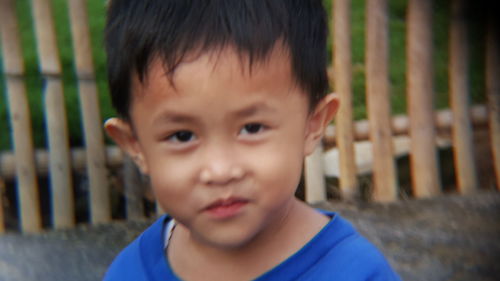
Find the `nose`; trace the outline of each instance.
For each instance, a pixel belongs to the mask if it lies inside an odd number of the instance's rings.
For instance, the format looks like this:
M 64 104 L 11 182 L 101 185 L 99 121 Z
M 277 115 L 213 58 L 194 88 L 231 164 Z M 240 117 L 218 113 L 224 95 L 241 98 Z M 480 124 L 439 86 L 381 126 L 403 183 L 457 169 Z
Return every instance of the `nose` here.
M 206 157 L 200 172 L 200 181 L 205 184 L 214 186 L 219 185 L 225 185 L 241 179 L 244 175 L 244 170 L 240 164 L 238 164 L 238 158 L 234 152 L 228 147 L 219 147 L 215 148 L 211 148 L 205 156 Z

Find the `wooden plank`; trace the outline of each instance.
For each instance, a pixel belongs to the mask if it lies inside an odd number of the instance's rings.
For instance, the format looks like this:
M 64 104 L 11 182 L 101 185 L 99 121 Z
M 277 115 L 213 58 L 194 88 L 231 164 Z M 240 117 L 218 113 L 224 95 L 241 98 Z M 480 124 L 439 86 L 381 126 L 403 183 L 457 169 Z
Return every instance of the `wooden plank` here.
M 468 89 L 469 85 L 468 66 L 468 50 L 467 29 L 465 15 L 465 4 L 464 0 L 455 0 L 451 1 L 452 11 L 450 29 L 450 54 L 449 69 L 450 103 L 453 114 L 453 127 L 452 132 L 455 172 L 457 180 L 457 186 L 460 193 L 465 194 L 473 192 L 477 189 L 478 182 L 474 157 L 473 142 L 473 134 L 469 110 Z
M 367 106 L 370 125 L 370 138 L 373 144 L 374 172 L 374 179 L 373 200 L 381 202 L 387 202 L 397 200 L 397 188 L 395 162 L 393 155 L 389 90 L 388 55 L 388 9 L 386 0 L 376 1 L 372 0 L 366 2 L 366 62 Z
M 500 30 L 497 15 L 490 11 L 490 14 L 488 26 L 486 48 L 486 87 L 488 103 L 489 115 L 490 134 L 493 156 L 493 161 L 495 170 L 497 190 L 500 190 L 500 78 Z
M 66 228 L 75 226 L 75 217 L 73 187 L 71 175 L 71 165 L 69 143 L 69 139 L 61 73 L 61 68 L 52 13 L 52 8 L 50 0 L 33 0 L 32 2 L 39 57 L 42 74 L 46 83 L 44 94 L 44 101 L 50 156 L 50 167 L 52 210 L 52 222 L 55 228 Z
M 32 137 L 30 113 L 27 99 L 24 78 L 24 71 L 18 27 L 14 2 L 13 0 L 4 0 L 0 2 L 0 23 L 2 39 L 2 56 L 4 60 L 4 70 L 6 74 L 7 86 L 7 96 L 9 112 L 13 134 L 13 143 L 16 161 L 16 169 L 18 189 L 18 195 L 21 223 L 21 230 L 25 232 L 39 232 L 42 228 L 41 223 L 40 206 L 34 156 L 34 150 Z
M 323 147 L 320 142 L 312 154 L 306 157 L 305 162 L 304 172 L 305 182 L 305 199 L 307 203 L 312 204 L 326 201 L 326 186 L 325 175 L 323 165 Z
M 343 200 L 352 200 L 359 197 L 359 193 L 355 160 L 354 141 L 354 133 L 352 99 L 352 70 L 351 47 L 351 17 L 350 13 L 351 5 L 351 0 L 334 0 L 333 5 L 333 18 L 334 22 L 333 35 L 333 53 L 335 73 L 334 77 L 335 81 L 334 85 L 335 91 L 339 96 L 340 102 L 339 110 L 336 116 L 337 132 L 337 144 L 339 149 L 340 171 L 340 188 Z
M 90 186 L 90 210 L 92 223 L 105 223 L 111 221 L 111 209 L 109 185 L 109 181 L 107 177 L 107 173 L 104 144 L 104 139 L 100 114 L 97 89 L 94 72 L 88 24 L 86 1 L 82 0 L 69 0 L 69 11 L 71 23 L 72 40 L 76 58 L 76 69 L 79 82 L 79 94 L 81 105 L 86 148 L 87 148 L 87 164 Z
M 407 96 L 408 112 L 410 119 L 411 155 L 410 159 L 411 163 L 412 184 L 414 195 L 418 198 L 429 197 L 437 195 L 441 193 L 441 187 L 438 170 L 437 152 L 435 146 L 436 131 L 434 123 L 433 94 L 432 34 L 432 0 L 409 0 L 408 5 L 407 32 Z

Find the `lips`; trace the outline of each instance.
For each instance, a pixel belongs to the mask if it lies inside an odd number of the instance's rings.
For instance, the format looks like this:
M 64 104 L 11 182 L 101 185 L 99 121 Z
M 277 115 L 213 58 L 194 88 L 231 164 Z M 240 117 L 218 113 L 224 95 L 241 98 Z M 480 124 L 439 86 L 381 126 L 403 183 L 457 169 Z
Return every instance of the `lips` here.
M 204 208 L 204 212 L 215 218 L 220 219 L 227 219 L 233 217 L 237 215 L 241 212 L 243 207 L 247 205 L 249 201 L 245 199 L 239 198 L 230 198 L 226 199 L 222 199 L 218 200 Z

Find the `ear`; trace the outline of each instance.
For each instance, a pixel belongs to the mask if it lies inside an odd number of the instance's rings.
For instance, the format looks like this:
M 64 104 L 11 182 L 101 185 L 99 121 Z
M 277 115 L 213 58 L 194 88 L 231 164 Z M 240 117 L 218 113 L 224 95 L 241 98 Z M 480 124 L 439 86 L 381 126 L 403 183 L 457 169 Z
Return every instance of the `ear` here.
M 321 141 L 324 134 L 324 131 L 333 118 L 338 109 L 339 105 L 339 101 L 336 94 L 332 93 L 324 97 L 318 104 L 315 108 L 313 112 L 309 115 L 306 126 L 305 144 L 304 151 L 304 156 L 308 156 L 313 152 L 320 141 Z
M 117 118 L 110 118 L 105 122 L 104 126 L 105 130 L 109 136 L 113 139 L 124 152 L 128 154 L 130 158 L 134 161 L 141 171 L 142 173 L 147 174 L 148 170 L 143 151 L 139 143 L 136 135 L 130 123 L 121 119 Z

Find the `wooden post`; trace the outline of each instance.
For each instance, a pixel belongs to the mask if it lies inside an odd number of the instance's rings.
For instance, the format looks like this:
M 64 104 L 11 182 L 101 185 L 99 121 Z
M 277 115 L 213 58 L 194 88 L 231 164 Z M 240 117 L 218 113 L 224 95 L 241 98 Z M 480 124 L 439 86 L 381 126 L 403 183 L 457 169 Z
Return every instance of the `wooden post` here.
M 320 142 L 312 154 L 305 158 L 305 164 L 304 176 L 305 180 L 305 199 L 307 203 L 312 204 L 326 201 L 326 185 L 324 169 L 323 164 L 323 147 Z
M 13 134 L 13 143 L 16 160 L 16 168 L 18 188 L 18 195 L 21 224 L 21 230 L 25 232 L 38 232 L 42 230 L 41 221 L 39 195 L 36 174 L 30 115 L 24 80 L 24 68 L 15 8 L 13 0 L 2 0 L 0 3 L 0 24 L 2 39 L 2 54 L 7 83 L 7 93 L 9 113 Z
M 469 85 L 468 72 L 468 50 L 467 29 L 465 15 L 465 4 L 464 0 L 452 0 L 452 11 L 450 29 L 450 56 L 449 69 L 450 77 L 449 81 L 450 85 L 450 102 L 453 113 L 453 126 L 452 133 L 455 170 L 457 179 L 458 189 L 462 194 L 470 193 L 476 190 L 478 183 L 475 164 L 473 146 L 473 132 L 469 112 L 468 89 Z
M 496 177 L 496 185 L 498 190 L 500 190 L 500 28 L 498 22 L 497 15 L 492 12 L 494 11 L 489 11 L 490 13 L 487 35 L 486 50 L 486 85 L 489 113 L 490 134 L 493 156 L 493 160 Z
M 90 184 L 90 210 L 92 223 L 105 223 L 111 221 L 111 208 L 105 154 L 104 143 L 97 90 L 94 72 L 88 24 L 86 1 L 82 0 L 69 0 L 69 10 L 73 43 L 76 59 L 76 69 L 79 82 L 79 94 L 82 110 L 85 140 L 87 152 L 87 165 Z
M 334 42 L 333 54 L 335 74 L 334 73 L 335 84 L 335 91 L 339 95 L 340 103 L 340 107 L 336 116 L 337 132 L 337 143 L 339 150 L 340 174 L 340 188 L 343 199 L 352 200 L 358 198 L 359 193 L 357 179 L 357 174 L 355 161 L 353 119 L 352 96 L 352 71 L 351 48 L 351 27 L 350 18 L 351 0 L 334 0 L 333 5 L 333 19 L 334 23 L 333 34 Z
M 71 167 L 67 119 L 64 101 L 63 88 L 61 76 L 61 69 L 52 14 L 51 2 L 47 0 L 32 0 L 36 34 L 37 36 L 39 57 L 41 68 L 46 84 L 44 96 L 47 127 L 47 133 L 49 142 L 52 209 L 52 217 L 54 228 L 66 228 L 75 226 L 75 217 L 73 187 L 71 176 Z
M 141 175 L 134 163 L 129 157 L 125 157 L 124 162 L 123 168 L 124 174 L 124 190 L 126 205 L 126 216 L 128 220 L 136 220 L 144 218 L 143 195 L 143 187 L 141 179 Z
M 397 200 L 397 188 L 395 162 L 393 155 L 389 90 L 388 61 L 388 9 L 386 0 L 370 0 L 366 2 L 366 64 L 367 104 L 370 127 L 370 137 L 373 144 L 374 174 L 374 182 L 373 199 L 376 201 L 385 202 Z
M 434 196 L 440 194 L 441 190 L 438 169 L 437 155 L 435 145 L 436 134 L 434 121 L 433 94 L 432 34 L 431 32 L 432 12 L 432 0 L 409 0 L 408 5 L 407 34 L 407 96 L 408 112 L 410 119 L 411 157 L 410 156 L 413 188 L 414 195 L 419 198 Z

